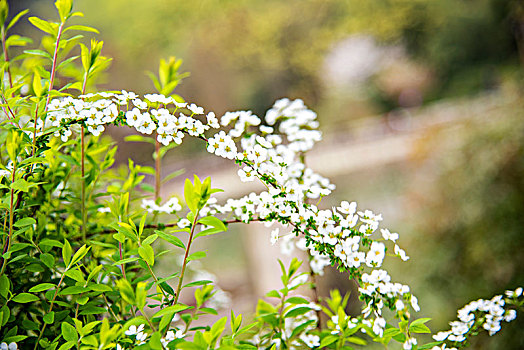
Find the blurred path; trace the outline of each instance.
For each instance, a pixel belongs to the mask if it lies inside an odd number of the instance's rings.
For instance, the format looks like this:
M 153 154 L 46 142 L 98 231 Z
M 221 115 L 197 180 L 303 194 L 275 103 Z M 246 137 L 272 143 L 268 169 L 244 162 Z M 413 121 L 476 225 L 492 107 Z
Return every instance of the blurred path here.
M 441 102 L 419 109 L 404 110 L 393 112 L 385 116 L 375 116 L 346 122 L 327 129 L 320 127 L 324 134 L 323 139 L 307 156 L 307 165 L 327 178 L 359 171 L 365 169 L 407 160 L 420 150 L 421 143 L 429 133 L 451 130 L 471 119 L 489 122 L 488 116 L 493 116 L 495 110 L 515 101 L 518 96 L 499 93 L 490 93 L 474 99 L 457 100 Z M 221 188 L 228 197 L 236 198 L 254 191 L 264 190 L 264 186 L 258 182 L 242 183 L 236 174 L 238 168 L 229 162 L 210 155 L 205 155 L 165 167 L 170 171 L 185 168 L 187 173 L 163 188 L 165 193 L 182 193 L 184 178 L 194 173 L 200 176 L 211 176 L 214 187 Z M 195 163 L 201 165 L 195 168 Z

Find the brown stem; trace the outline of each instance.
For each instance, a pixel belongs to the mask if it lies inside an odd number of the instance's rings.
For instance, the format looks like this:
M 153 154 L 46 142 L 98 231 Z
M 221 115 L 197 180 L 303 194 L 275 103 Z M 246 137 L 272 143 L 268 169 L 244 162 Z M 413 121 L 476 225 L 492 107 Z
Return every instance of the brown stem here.
M 119 247 L 120 259 L 123 260 L 123 246 L 122 242 L 119 242 Z M 126 279 L 125 264 L 121 264 L 121 267 L 123 278 Z
M 156 157 L 155 162 L 155 202 L 159 197 L 161 185 L 161 169 L 160 148 L 160 143 L 157 139 L 156 141 L 155 148 L 155 153 Z
M 8 63 L 9 61 L 9 59 L 6 44 L 5 46 L 6 38 L 6 32 L 4 26 L 2 26 L 1 29 L 1 33 L 2 47 L 4 55 L 5 62 Z M 7 68 L 6 68 L 8 76 L 10 89 L 11 88 L 13 87 L 11 71 L 10 70 L 9 64 L 7 64 Z M 13 96 L 11 92 L 11 97 Z
M 120 320 L 119 318 L 114 312 L 111 308 L 109 303 L 104 293 L 101 294 L 109 310 L 116 321 L 119 322 Z
M 152 224 L 144 225 L 144 229 L 150 229 L 169 228 L 178 226 L 178 221 L 177 223 L 163 224 Z M 245 222 L 239 219 L 232 219 L 230 220 L 222 220 L 225 224 L 236 223 L 245 223 Z M 104 230 L 102 231 L 97 232 L 94 234 L 102 234 L 115 233 L 118 231 L 114 230 Z M 249 221 L 252 222 L 263 222 L 267 220 L 265 219 L 259 218 L 255 218 Z M 122 260 L 122 255 L 121 258 Z
M 11 120 L 16 117 L 9 105 L 7 101 L 7 100 L 3 94 L 1 94 L 2 99 L 4 102 L 5 106 L 2 106 L 2 108 L 5 114 L 10 121 L 13 126 L 16 126 L 16 124 Z M 10 113 L 11 115 L 11 116 L 9 115 Z M 7 110 L 6 108 L 7 106 Z
M 85 243 L 86 239 L 86 230 L 87 218 L 85 204 L 85 178 L 84 180 L 85 172 L 85 161 L 84 163 L 85 155 L 85 144 L 84 127 L 82 124 L 81 131 L 81 204 L 82 226 L 82 236 Z
M 308 257 L 308 263 L 310 274 L 310 278 L 312 283 L 311 287 L 313 294 L 313 302 L 318 305 L 319 303 L 319 296 L 316 278 L 315 274 L 312 268 L 310 263 L 313 257 L 312 258 L 311 252 L 307 249 Z M 304 152 L 301 152 L 299 156 L 300 162 L 304 165 L 304 169 L 300 177 L 301 181 L 303 179 L 305 168 L 306 170 L 306 156 Z M 321 314 L 320 310 L 316 310 L 317 319 L 318 319 L 317 328 L 320 332 L 321 328 Z M 309 198 L 304 198 L 304 203 L 309 204 Z
M 168 299 L 168 297 L 163 289 L 159 284 L 158 281 L 159 281 L 154 272 L 149 264 L 149 263 L 144 260 L 144 261 L 146 264 L 151 275 L 156 283 L 160 288 L 161 291 L 163 295 L 166 300 Z
M 67 267 L 66 269 L 62 275 L 60 280 L 56 288 L 53 298 L 52 298 L 48 312 L 49 313 L 52 311 L 54 304 L 56 298 L 61 285 L 65 276 L 66 271 L 67 273 Z M 34 350 L 36 350 L 38 346 L 40 340 L 44 332 L 47 325 L 47 323 L 44 323 L 37 340 L 35 343 L 35 345 Z
M 86 242 L 86 235 L 87 215 L 85 205 L 85 178 L 84 180 L 85 172 L 85 128 L 82 123 L 81 130 L 81 204 L 82 226 L 82 233 L 83 241 Z M 85 94 L 86 84 L 87 84 L 88 72 L 85 72 L 84 79 L 82 89 L 82 94 Z
M 10 201 L 9 224 L 9 229 L 8 236 L 3 248 L 3 255 L 9 251 L 11 245 L 12 239 L 14 215 L 14 190 L 12 187 L 10 190 Z M 7 258 L 4 257 L 3 260 L 1 269 L 0 276 L 4 273 L 7 263 Z M 16 164 L 15 160 L 13 160 L 12 181 L 13 184 L 15 182 Z
M 59 27 L 59 28 L 55 45 L 55 49 L 53 59 L 52 68 L 51 72 L 49 89 L 47 97 L 44 111 L 44 115 L 46 114 L 48 107 L 50 101 L 51 95 L 50 93 L 53 88 L 56 71 L 57 57 L 59 49 L 59 45 L 63 29 L 65 23 L 63 22 L 62 22 Z
M 199 214 L 199 210 L 197 210 L 193 221 L 189 238 L 183 262 L 183 264 L 180 277 L 179 276 L 179 281 L 175 294 L 175 298 L 172 305 L 176 305 L 178 301 L 180 292 L 182 287 L 183 277 L 184 279 L 185 270 L 187 263 L 187 259 L 188 255 L 191 245 L 195 229 Z

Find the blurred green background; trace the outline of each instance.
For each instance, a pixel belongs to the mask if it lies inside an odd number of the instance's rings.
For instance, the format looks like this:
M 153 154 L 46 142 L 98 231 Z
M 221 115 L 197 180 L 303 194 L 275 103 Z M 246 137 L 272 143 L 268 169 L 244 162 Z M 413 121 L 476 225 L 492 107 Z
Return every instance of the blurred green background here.
M 327 208 L 340 200 L 357 200 L 362 207 L 384 213 L 386 226 L 402 235 L 400 241 L 412 258 L 408 263 L 394 266 L 393 279 L 412 285 L 426 316 L 435 317 L 430 325 L 433 330 L 444 330 L 458 308 L 473 299 L 484 298 L 524 284 L 524 101 L 522 94 L 524 51 L 524 3 L 519 0 L 290 0 L 286 1 L 264 0 L 76 0 L 76 9 L 86 14 L 81 21 L 101 30 L 97 38 L 105 41 L 104 52 L 115 60 L 99 88 L 131 90 L 143 94 L 154 90 L 145 72 L 157 70 L 159 59 L 175 56 L 184 60 L 182 71 L 191 72 L 176 92 L 219 115 L 228 110 L 250 109 L 261 116 L 280 97 L 301 98 L 318 114 L 326 140 L 322 153 L 345 147 L 347 157 L 363 161 L 335 171 L 327 164 L 322 170 L 332 178 L 338 189 L 324 204 Z M 249 272 L 257 263 L 249 259 L 250 233 L 235 230 L 207 243 L 213 262 L 207 267 L 221 279 L 235 301 L 260 295 Z M 523 315 L 494 338 L 482 337 L 473 345 L 475 349 L 524 349 Z M 52 1 L 13 0 L 10 5 L 49 18 L 54 17 Z M 219 171 L 221 166 L 196 153 L 198 147 L 189 145 L 181 150 L 203 161 L 189 171 Z M 150 162 L 150 151 L 120 147 L 121 160 L 131 156 L 141 163 Z M 325 294 L 330 286 L 348 287 L 338 273 L 330 273 L 319 280 Z M 186 162 L 180 154 L 169 158 L 173 169 Z M 410 146 L 397 154 L 384 141 Z M 19 24 L 16 30 L 34 35 L 34 30 Z M 370 155 L 382 155 L 382 160 L 366 163 Z M 358 153 L 364 144 L 369 154 Z

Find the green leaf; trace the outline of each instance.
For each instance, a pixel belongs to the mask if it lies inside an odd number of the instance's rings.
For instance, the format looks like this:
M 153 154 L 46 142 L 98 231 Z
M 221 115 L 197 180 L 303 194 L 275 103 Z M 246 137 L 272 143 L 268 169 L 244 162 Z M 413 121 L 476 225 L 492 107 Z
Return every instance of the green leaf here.
M 431 318 L 421 318 L 414 320 L 411 324 L 411 325 L 415 325 L 424 324 L 431 320 Z
M 83 308 L 81 312 L 78 314 L 83 315 L 87 315 L 102 314 L 107 313 L 107 310 L 105 308 L 94 306 L 88 306 L 84 308 Z
M 86 72 L 89 70 L 90 66 L 90 57 L 89 50 L 84 44 L 80 43 L 81 53 L 81 59 L 84 70 Z
M 152 350 L 163 350 L 164 348 L 160 340 L 161 339 L 161 335 L 160 332 L 157 331 L 152 334 L 148 342 L 148 344 Z
M 58 32 L 58 25 L 41 19 L 37 17 L 29 17 L 28 19 L 31 24 L 32 24 L 39 29 L 45 32 L 54 36 L 56 36 Z
M 3 339 L 3 341 L 8 343 L 13 342 L 19 342 L 27 338 L 29 336 L 21 335 L 13 335 L 15 336 L 10 336 Z
M 189 261 L 201 259 L 205 257 L 207 255 L 205 251 L 199 251 L 197 252 L 196 252 L 187 257 L 187 261 Z
M 87 287 L 79 286 L 69 286 L 60 291 L 59 295 L 73 295 L 83 293 L 88 291 L 89 289 L 85 288 Z
M 10 282 L 8 278 L 5 274 L 4 274 L 0 276 L 0 296 L 7 299 L 9 288 L 10 290 Z
M 177 305 L 170 306 L 166 308 L 164 308 L 156 312 L 152 317 L 153 318 L 157 318 L 162 317 L 167 314 L 174 313 L 172 314 L 183 311 L 194 307 L 181 304 L 177 304 Z
M 112 264 L 113 266 L 120 265 L 132 262 L 139 260 L 139 258 L 135 257 L 129 257 L 131 258 L 126 258 L 115 262 Z
M 53 324 L 54 322 L 55 315 L 54 311 L 53 311 L 46 313 L 43 317 L 43 321 L 47 324 Z
M 420 318 L 415 320 L 409 325 L 409 331 L 415 333 L 431 333 L 430 329 L 424 324 L 432 319 L 430 318 Z
M 210 228 L 199 232 L 194 235 L 194 238 L 208 236 L 213 235 L 218 233 L 223 232 L 223 230 L 215 228 Z
M 150 245 L 158 238 L 158 234 L 154 234 L 147 237 L 147 238 L 143 240 L 142 244 L 145 245 Z
M 40 255 L 40 260 L 50 269 L 52 269 L 53 268 L 55 264 L 55 260 L 54 256 L 48 253 L 45 253 Z
M 130 142 L 144 142 L 149 143 L 155 145 L 156 142 L 154 138 L 149 137 L 145 137 L 141 135 L 129 135 L 124 138 L 125 141 Z
M 65 272 L 65 275 L 73 279 L 78 282 L 84 282 L 84 280 L 83 273 L 77 269 L 73 269 Z
M 62 32 L 65 32 L 69 30 L 78 30 L 82 31 L 91 32 L 99 34 L 99 31 L 96 29 L 88 26 L 82 25 L 73 25 L 68 27 Z
M 421 345 L 420 345 L 416 348 L 419 350 L 424 350 L 431 349 L 435 346 L 438 346 L 442 344 L 442 342 L 438 341 L 440 342 L 433 342 Z
M 137 284 L 136 291 L 136 303 L 137 307 L 141 310 L 145 307 L 147 295 L 147 291 L 146 289 L 147 283 L 145 282 L 140 282 Z
M 322 339 L 320 343 L 320 348 L 322 349 L 335 342 L 338 340 L 338 337 L 333 335 L 328 335 Z
M 73 0 L 56 0 L 55 5 L 59 13 L 60 19 L 62 23 L 70 16 L 72 10 L 72 6 Z
M 420 324 L 414 324 L 416 325 L 411 324 L 409 327 L 410 332 L 415 333 L 431 333 L 431 331 L 426 325 Z
M 367 343 L 366 341 L 360 338 L 356 337 L 350 337 L 346 338 L 346 340 L 354 344 L 361 345 L 365 346 Z
M 42 95 L 43 89 L 41 81 L 41 77 L 39 73 L 35 69 L 34 76 L 32 85 L 34 93 L 37 97 L 41 97 Z
M 30 50 L 24 50 L 23 52 L 26 54 L 36 56 L 40 56 L 49 59 L 51 62 L 53 59 L 50 54 L 42 50 L 36 49 L 32 49 Z
M 32 294 L 28 293 L 21 293 L 12 298 L 11 300 L 17 303 L 27 303 L 37 301 L 40 299 L 38 297 Z
M 29 292 L 34 293 L 40 292 L 43 291 L 56 287 L 54 284 L 50 283 L 41 283 L 29 289 Z
M 270 297 L 279 298 L 280 300 L 281 296 L 280 293 L 276 290 L 273 290 L 269 292 L 266 295 L 266 297 Z
M 16 24 L 21 17 L 29 12 L 29 10 L 27 9 L 20 12 L 16 15 L 13 18 L 10 22 L 6 29 L 6 31 L 8 30 Z
M 116 281 L 116 285 L 124 301 L 130 304 L 134 305 L 136 301 L 135 293 L 129 281 L 125 279 L 121 279 Z
M 77 345 L 77 342 L 69 341 L 59 346 L 61 347 L 57 349 L 60 350 L 68 350 L 72 348 Z
M 184 173 L 185 171 L 184 169 L 180 169 L 180 170 L 175 171 L 169 174 L 162 179 L 162 184 L 166 183 L 172 179 L 177 177 Z
M 292 304 L 309 304 L 309 300 L 308 302 L 305 298 L 299 297 L 291 297 L 287 299 L 286 298 L 286 302 Z
M 184 188 L 184 196 L 186 203 L 186 204 L 190 210 L 194 213 L 195 213 L 197 208 L 197 204 L 199 200 L 200 199 L 196 196 L 194 187 L 190 180 L 186 178 Z
M 72 249 L 69 243 L 66 239 L 64 239 L 64 243 L 62 247 L 62 256 L 64 263 L 66 267 L 69 266 L 71 259 L 72 253 Z
M 175 246 L 185 249 L 186 248 L 183 242 L 177 237 L 163 232 L 158 230 L 155 230 L 155 233 L 159 235 L 160 237 L 161 238 Z
M 35 224 L 36 224 L 36 220 L 33 218 L 29 217 L 25 217 L 17 221 L 14 225 L 16 227 L 22 227 L 29 226 Z
M 40 246 L 46 246 L 62 248 L 64 244 L 56 240 L 49 239 L 45 238 L 47 239 L 42 239 L 39 243 Z
M 211 226 L 221 230 L 224 231 L 228 230 L 227 229 L 226 225 L 223 222 L 217 218 L 213 216 L 205 216 L 207 217 L 200 218 L 198 221 L 198 222 L 207 226 Z
M 90 290 L 97 292 L 108 292 L 113 291 L 113 288 L 109 285 L 105 284 L 89 283 L 88 287 L 89 287 Z
M 90 248 L 91 247 L 87 247 L 85 244 L 81 247 L 80 247 L 74 255 L 69 265 L 67 266 L 71 266 L 75 264 L 79 261 L 86 255 Z
M 138 252 L 141 258 L 145 261 L 151 266 L 153 266 L 155 261 L 154 258 L 154 252 L 153 248 L 149 245 L 144 245 L 138 248 Z
M 207 285 L 213 283 L 213 281 L 209 280 L 202 280 L 198 281 L 195 281 L 187 284 L 182 287 L 184 288 L 198 286 Z
M 312 308 L 310 307 L 298 307 L 290 310 L 283 316 L 286 318 L 291 317 L 295 317 L 301 315 L 302 315 L 312 310 Z
M 393 337 L 399 334 L 401 334 L 401 331 L 399 329 L 392 327 L 393 328 L 389 328 L 384 331 L 383 336 L 384 338 L 389 337 Z
M 147 217 L 147 213 L 144 213 L 144 214 L 141 219 L 139 225 L 138 237 L 140 238 L 142 234 L 144 229 L 145 223 Z
M 30 188 L 35 187 L 36 187 L 41 183 L 30 183 L 23 179 L 18 179 L 13 183 L 10 186 L 13 190 L 17 191 L 28 192 Z

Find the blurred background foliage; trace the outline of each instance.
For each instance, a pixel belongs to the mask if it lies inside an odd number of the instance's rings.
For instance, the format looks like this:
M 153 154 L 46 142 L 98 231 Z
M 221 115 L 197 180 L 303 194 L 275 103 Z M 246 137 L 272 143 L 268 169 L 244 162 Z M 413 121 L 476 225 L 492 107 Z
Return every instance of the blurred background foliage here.
M 101 88 L 130 90 L 141 93 L 154 91 L 145 71 L 156 71 L 159 59 L 175 56 L 184 60 L 180 71 L 190 73 L 176 92 L 219 114 L 227 110 L 250 109 L 261 116 L 277 97 L 302 98 L 319 116 L 326 140 L 355 139 L 355 143 L 379 140 L 385 136 L 417 133 L 417 141 L 409 158 L 402 161 L 336 176 L 336 199 L 357 200 L 361 205 L 385 214 L 387 226 L 401 233 L 401 243 L 412 257 L 412 262 L 397 267 L 396 277 L 412 285 L 428 315 L 436 315 L 431 329 L 446 329 L 446 322 L 455 317 L 454 311 L 471 299 L 484 298 L 524 283 L 524 101 L 522 97 L 522 65 L 524 61 L 524 3 L 520 0 L 290 0 L 286 1 L 266 0 L 77 0 L 74 5 L 87 16 L 82 21 L 100 30 L 99 39 L 104 40 L 104 54 L 115 58 Z M 235 230 L 216 243 L 225 254 L 217 257 L 215 273 L 231 281 L 227 268 L 234 261 L 255 268 L 248 254 L 237 252 L 239 239 L 249 246 L 249 239 Z M 493 339 L 481 338 L 475 345 L 475 349 L 523 349 L 523 324 L 521 315 L 517 323 Z M 418 131 L 410 127 L 419 120 L 446 113 L 465 105 L 467 118 L 449 122 L 447 127 Z M 11 0 L 11 6 L 19 10 L 30 8 L 31 14 L 53 18 L 51 1 Z M 135 149 L 119 152 L 145 162 L 151 150 Z M 242 282 L 232 281 L 231 286 L 243 285 L 242 294 L 255 293 L 252 281 Z M 340 275 L 321 278 L 321 286 L 337 285 Z M 29 26 L 18 25 L 15 31 L 37 35 Z M 243 281 L 251 275 L 234 267 L 235 274 Z M 361 132 L 369 119 L 376 127 Z M 182 146 L 185 152 L 193 152 L 198 147 Z M 184 162 L 179 158 L 171 158 L 172 162 Z

